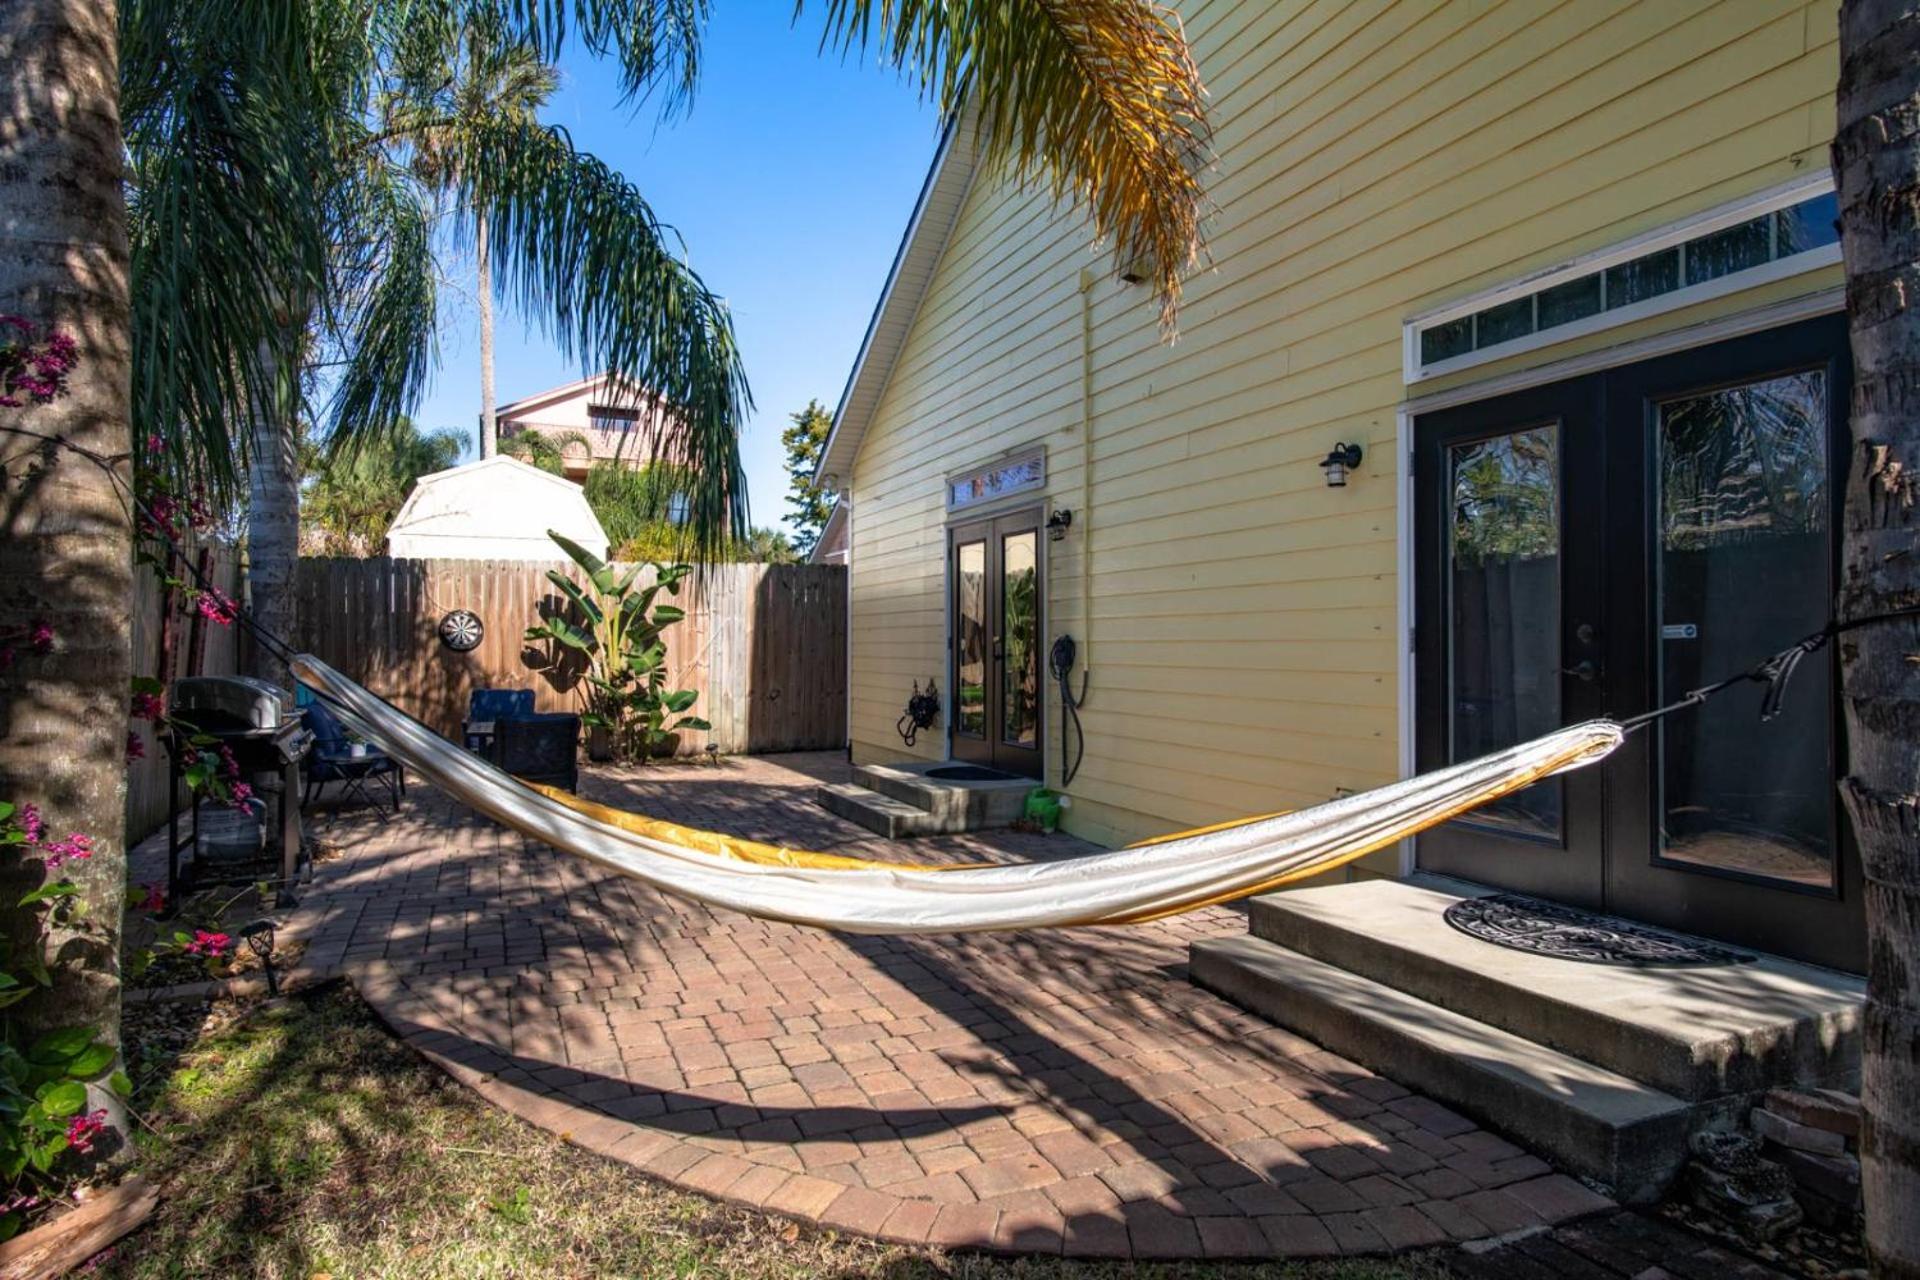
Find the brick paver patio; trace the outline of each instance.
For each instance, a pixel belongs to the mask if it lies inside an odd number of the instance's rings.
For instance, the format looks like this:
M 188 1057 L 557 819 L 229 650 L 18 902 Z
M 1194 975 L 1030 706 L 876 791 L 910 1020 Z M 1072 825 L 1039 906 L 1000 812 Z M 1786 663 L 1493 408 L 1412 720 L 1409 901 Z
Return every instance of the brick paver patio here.
M 860 938 L 768 923 L 679 901 L 483 822 L 426 788 L 415 788 L 401 817 L 382 825 L 363 811 L 310 819 L 314 831 L 346 852 L 322 868 L 300 911 L 309 968 L 343 967 L 386 1020 L 457 1077 L 511 1112 L 687 1189 L 886 1239 L 1053 1254 L 1180 1258 L 1381 1252 L 1508 1233 L 1606 1208 L 1608 1201 L 1467 1119 L 1187 984 L 1184 959 L 1192 939 L 1243 930 L 1241 914 L 1218 908 L 1150 926 L 927 938 Z M 1005 833 L 886 843 L 814 806 L 811 787 L 846 775 L 838 754 L 807 754 L 589 776 L 582 788 L 595 798 L 693 825 L 812 847 L 905 858 L 1058 857 L 1087 849 L 1071 839 Z

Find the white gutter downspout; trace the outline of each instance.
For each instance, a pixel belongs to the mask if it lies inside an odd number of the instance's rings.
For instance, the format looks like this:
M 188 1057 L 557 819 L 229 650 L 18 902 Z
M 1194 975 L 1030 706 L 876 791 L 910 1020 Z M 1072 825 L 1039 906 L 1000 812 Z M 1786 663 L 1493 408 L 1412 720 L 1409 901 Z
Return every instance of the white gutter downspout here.
M 1093 550 L 1091 531 L 1092 476 L 1094 457 L 1093 366 L 1094 332 L 1091 297 L 1097 279 L 1091 270 L 1083 267 L 1079 273 L 1078 286 L 1081 326 L 1081 415 L 1080 430 L 1082 451 L 1080 510 L 1076 517 L 1081 543 L 1080 585 L 1081 593 L 1079 652 L 1082 659 L 1081 677 L 1084 689 L 1090 681 L 1091 661 Z M 1063 776 L 1065 771 L 1065 739 L 1063 734 L 1060 765 Z

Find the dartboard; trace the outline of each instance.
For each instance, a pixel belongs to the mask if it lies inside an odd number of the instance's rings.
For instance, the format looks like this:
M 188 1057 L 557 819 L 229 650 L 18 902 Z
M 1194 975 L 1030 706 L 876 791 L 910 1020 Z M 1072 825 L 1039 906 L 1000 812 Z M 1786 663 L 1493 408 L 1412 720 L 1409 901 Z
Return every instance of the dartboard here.
M 475 649 L 481 644 L 484 634 L 484 626 L 481 619 L 471 611 L 461 609 L 448 612 L 439 623 L 438 634 L 443 644 L 452 651 L 464 653 Z

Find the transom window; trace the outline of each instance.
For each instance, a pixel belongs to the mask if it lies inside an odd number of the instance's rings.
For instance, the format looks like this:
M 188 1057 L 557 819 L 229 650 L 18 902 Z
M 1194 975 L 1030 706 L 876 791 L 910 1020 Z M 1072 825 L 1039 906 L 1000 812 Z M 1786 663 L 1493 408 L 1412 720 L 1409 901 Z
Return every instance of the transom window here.
M 1405 380 L 1411 382 L 1462 369 L 1838 262 L 1837 204 L 1830 175 L 1814 175 L 1790 185 L 1715 210 L 1509 286 L 1483 293 L 1410 321 L 1406 327 Z
M 978 507 L 1012 496 L 1041 489 L 1045 484 L 1044 453 L 1035 451 L 999 461 L 952 478 L 947 482 L 947 510 L 958 511 Z

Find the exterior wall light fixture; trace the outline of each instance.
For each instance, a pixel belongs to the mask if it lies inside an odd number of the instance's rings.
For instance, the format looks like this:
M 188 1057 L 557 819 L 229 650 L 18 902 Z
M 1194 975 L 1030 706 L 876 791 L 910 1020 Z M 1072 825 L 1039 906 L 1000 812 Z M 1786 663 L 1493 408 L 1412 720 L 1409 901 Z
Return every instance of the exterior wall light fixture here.
M 1340 441 L 1319 465 L 1323 470 L 1327 487 L 1332 488 L 1346 487 L 1349 472 L 1361 463 L 1363 456 L 1362 446 Z
M 1053 510 L 1046 523 L 1049 539 L 1056 542 L 1064 540 L 1072 524 L 1073 514 L 1070 509 L 1061 508 Z

